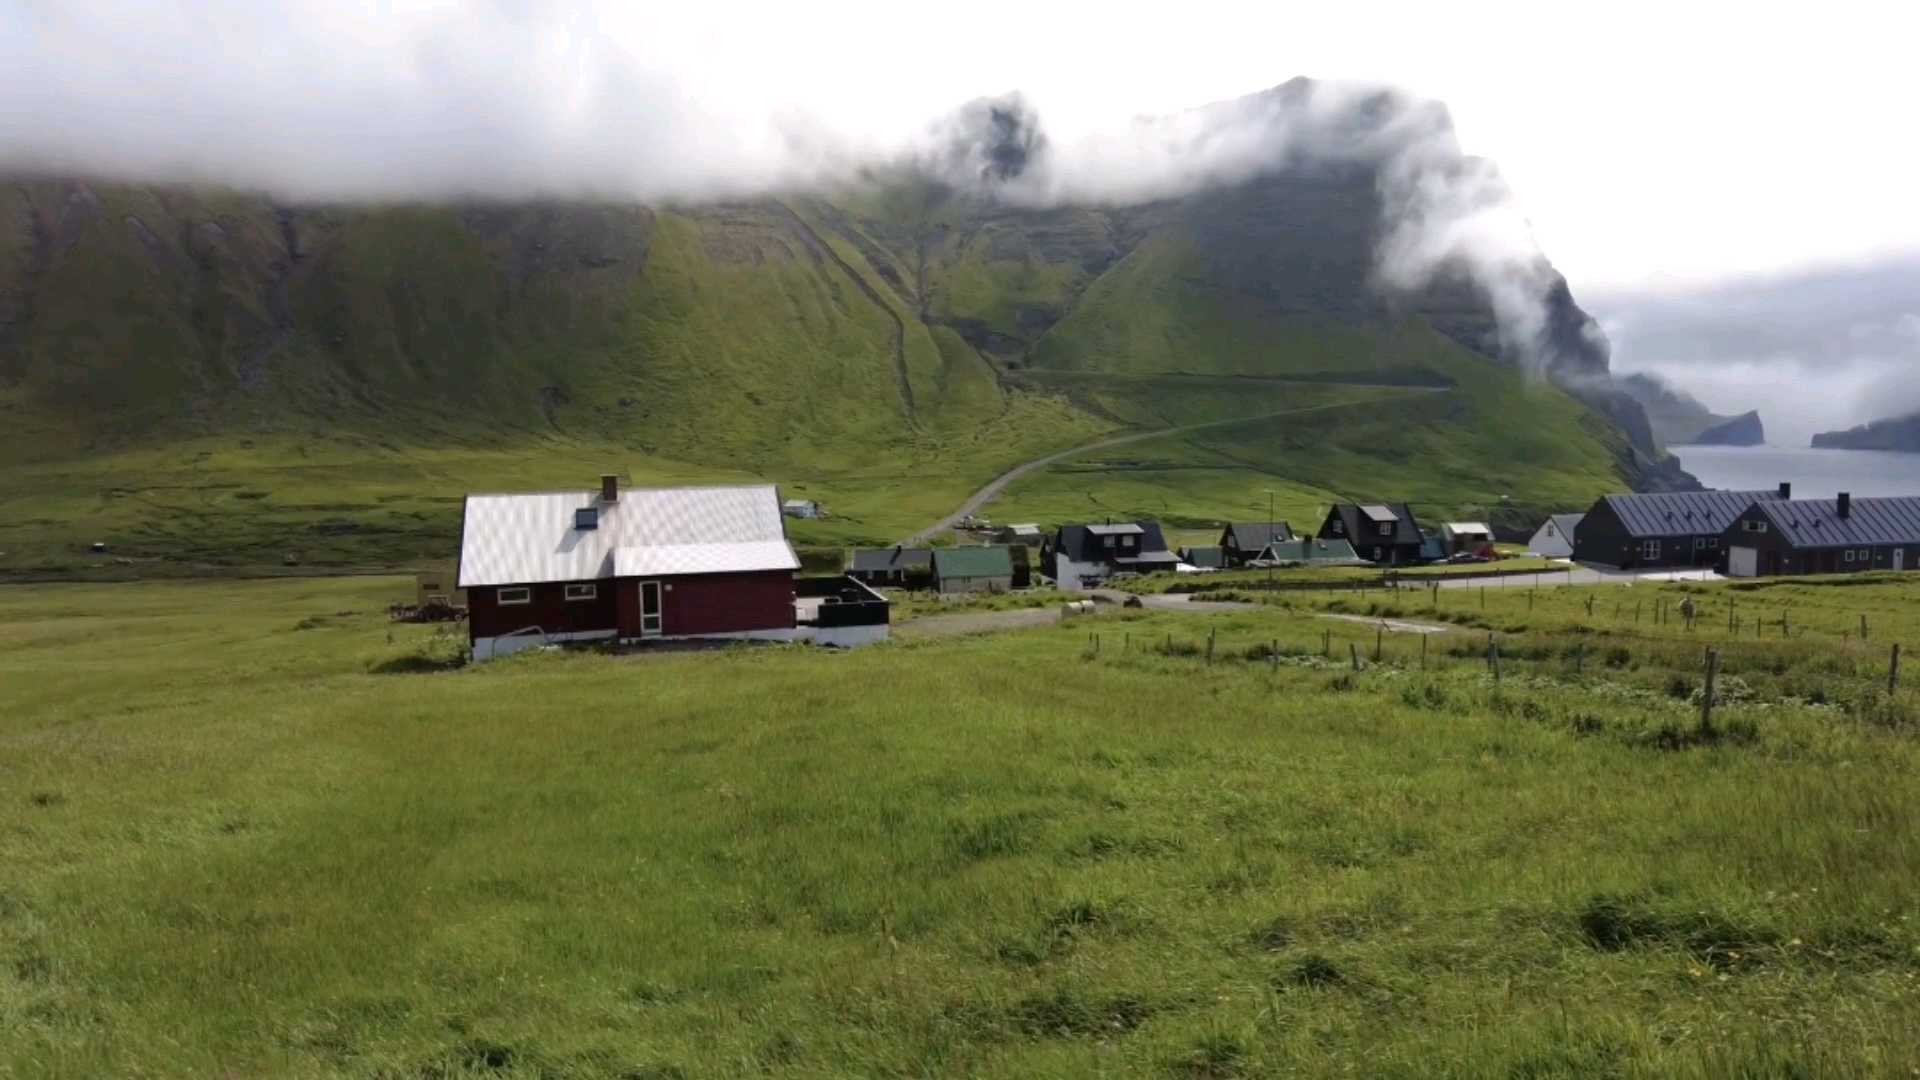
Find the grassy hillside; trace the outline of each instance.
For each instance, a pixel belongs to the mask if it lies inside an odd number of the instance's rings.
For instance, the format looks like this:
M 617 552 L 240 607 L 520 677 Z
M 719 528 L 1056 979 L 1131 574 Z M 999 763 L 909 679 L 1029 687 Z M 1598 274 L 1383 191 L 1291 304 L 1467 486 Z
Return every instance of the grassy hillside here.
M 1598 617 L 1584 615 L 1585 590 L 1439 600 L 1470 629 L 1432 639 L 1426 671 L 1415 638 L 1388 638 L 1381 662 L 1348 672 L 1348 643 L 1370 656 L 1373 627 L 1313 617 L 1353 596 L 1213 615 L 1122 613 L 1009 635 L 879 647 L 844 656 L 786 647 L 643 656 L 535 655 L 437 674 L 432 630 L 389 626 L 378 613 L 409 581 L 354 580 L 0 588 L 0 1071 L 9 1075 L 655 1077 L 902 1075 L 1839 1076 L 1904 1075 L 1919 1066 L 1915 694 L 1883 695 L 1886 641 L 1920 633 L 1910 580 L 1694 592 L 1708 614 L 1697 632 L 1606 611 L 1616 597 L 1677 600 L 1687 586 L 1600 590 Z M 1791 602 L 1795 639 L 1725 642 L 1717 627 L 1729 595 L 1748 619 Z M 1703 737 L 1691 693 L 1704 643 L 1726 653 L 1717 729 Z M 1484 673 L 1485 624 L 1502 634 L 1503 681 Z M 1863 611 L 1873 620 L 1872 645 L 1841 639 Z M 1393 603 L 1405 617 L 1428 615 L 1420 593 Z
M 1389 313 L 1367 294 L 1374 196 L 1362 177 L 1285 178 L 1149 207 L 1019 210 L 901 177 L 837 195 L 706 206 L 289 207 L 233 193 L 33 181 L 0 190 L 0 554 L 0 576 L 138 575 L 391 566 L 450 554 L 464 491 L 585 485 L 608 469 L 639 483 L 763 479 L 826 502 L 833 518 L 793 526 L 800 543 L 885 542 L 919 529 L 1010 466 L 1115 430 L 1214 425 L 1194 434 L 1087 456 L 1030 477 L 987 512 L 1052 522 L 1096 512 L 1144 512 L 1200 523 L 1238 516 L 1275 488 L 1301 508 L 1352 495 L 1417 499 L 1441 514 L 1509 499 L 1513 518 L 1576 506 L 1635 480 L 1631 455 L 1613 425 L 1469 347 L 1477 315 L 1456 296 Z M 106 561 L 86 554 L 94 540 L 112 545 Z

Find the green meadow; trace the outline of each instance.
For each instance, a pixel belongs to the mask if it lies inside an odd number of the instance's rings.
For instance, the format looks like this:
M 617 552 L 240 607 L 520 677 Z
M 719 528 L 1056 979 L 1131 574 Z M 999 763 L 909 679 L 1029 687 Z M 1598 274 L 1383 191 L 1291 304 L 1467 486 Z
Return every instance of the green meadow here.
M 1474 592 L 1230 593 L 1258 603 L 1187 613 L 1122 610 L 1018 632 L 889 644 L 844 654 L 793 646 L 636 654 L 537 653 L 461 669 L 456 641 L 435 628 L 388 624 L 384 605 L 411 593 L 407 578 L 22 585 L 0 589 L 0 1075 L 479 1077 L 987 1076 L 1895 1076 L 1920 1071 L 1920 753 L 1920 695 L 1887 685 L 1891 644 L 1920 639 L 1911 579 Z M 1698 686 L 1706 647 L 1721 653 L 1718 708 L 1703 727 Z M 1451 625 L 1444 635 L 1376 635 L 1378 615 Z M 1694 626 L 1672 614 L 1691 595 Z

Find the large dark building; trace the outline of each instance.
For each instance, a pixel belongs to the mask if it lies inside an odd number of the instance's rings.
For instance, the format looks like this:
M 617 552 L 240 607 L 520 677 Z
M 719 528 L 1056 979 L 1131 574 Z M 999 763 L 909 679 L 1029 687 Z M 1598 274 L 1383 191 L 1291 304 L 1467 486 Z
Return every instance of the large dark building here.
M 1425 537 L 1409 505 L 1405 503 L 1368 504 L 1340 503 L 1331 508 L 1317 535 L 1320 539 L 1348 541 L 1358 557 L 1382 565 L 1396 565 L 1420 562 L 1424 558 L 1422 550 Z
M 1581 520 L 1574 542 L 1574 557 L 1577 562 L 1624 568 L 1713 568 L 1723 565 L 1722 538 L 1733 521 L 1756 502 L 1789 499 L 1791 485 L 1782 483 L 1776 491 L 1717 491 L 1608 495 L 1600 498 Z
M 1721 544 L 1728 551 L 1728 573 L 1735 577 L 1920 569 L 1920 496 L 1852 499 L 1844 492 L 1835 499 L 1755 501 L 1725 531 Z

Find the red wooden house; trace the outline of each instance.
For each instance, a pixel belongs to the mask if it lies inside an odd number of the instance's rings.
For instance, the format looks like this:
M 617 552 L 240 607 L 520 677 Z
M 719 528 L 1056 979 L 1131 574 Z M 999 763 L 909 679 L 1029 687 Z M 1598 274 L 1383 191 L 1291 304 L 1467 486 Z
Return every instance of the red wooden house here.
M 772 485 L 619 490 L 615 477 L 604 476 L 601 491 L 469 495 L 465 501 L 458 584 L 468 592 L 469 630 L 474 659 L 484 659 L 533 645 L 556 641 L 727 638 L 789 640 L 806 635 L 797 626 L 795 574 L 800 564 L 786 537 L 778 492 Z

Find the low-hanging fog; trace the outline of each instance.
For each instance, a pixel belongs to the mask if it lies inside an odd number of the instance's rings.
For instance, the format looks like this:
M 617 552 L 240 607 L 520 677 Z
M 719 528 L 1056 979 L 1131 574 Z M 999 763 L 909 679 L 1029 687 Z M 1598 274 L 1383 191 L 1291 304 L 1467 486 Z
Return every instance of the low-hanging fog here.
M 1181 12 L 1121 2 L 1092 10 L 981 0 L 964 14 L 859 2 L 824 10 L 744 4 L 638 5 L 598 0 L 32 0 L 0 6 L 0 171 L 236 185 L 295 201 L 573 197 L 701 200 L 829 185 L 905 162 L 1018 202 L 1132 202 L 1235 181 L 1286 161 L 1364 159 L 1377 166 L 1384 207 L 1377 277 L 1384 288 L 1417 288 L 1443 270 L 1464 269 L 1487 292 L 1513 352 L 1544 366 L 1542 293 L 1553 283 L 1535 242 L 1535 224 L 1488 158 L 1517 178 L 1578 298 L 1610 316 L 1618 367 L 1662 370 L 1725 412 L 1758 403 L 1782 434 L 1859 421 L 1899 400 L 1904 311 L 1890 301 L 1852 318 L 1815 304 L 1792 322 L 1740 317 L 1742 290 L 1593 297 L 1588 282 L 1712 282 L 1747 264 L 1774 268 L 1920 249 L 1920 219 L 1908 212 L 1914 143 L 1884 136 L 1904 123 L 1904 13 L 1809 21 L 1756 8 L 1737 21 L 1663 5 L 1652 37 L 1624 7 L 1597 21 L 1574 9 L 1473 9 L 1403 2 L 1321 11 L 1254 5 Z M 1310 90 L 1246 96 L 1301 74 L 1333 75 Z M 1441 99 L 1478 134 L 1467 156 Z M 1844 159 L 1847 197 L 1821 194 Z M 1818 369 L 1821 391 L 1803 394 L 1794 372 Z M 1717 77 L 1702 82 L 1693 62 L 1711 52 Z
M 1729 283 L 1712 288 L 1668 293 L 1603 293 L 1582 298 L 1611 338 L 1614 371 L 1655 373 L 1722 414 L 1759 409 L 1772 444 L 1805 446 L 1812 434 L 1920 411 L 1920 258 Z

